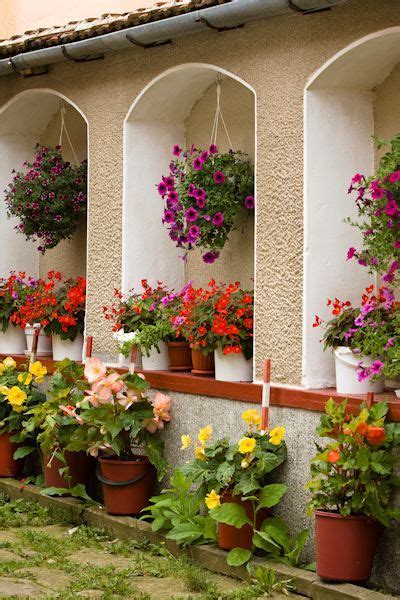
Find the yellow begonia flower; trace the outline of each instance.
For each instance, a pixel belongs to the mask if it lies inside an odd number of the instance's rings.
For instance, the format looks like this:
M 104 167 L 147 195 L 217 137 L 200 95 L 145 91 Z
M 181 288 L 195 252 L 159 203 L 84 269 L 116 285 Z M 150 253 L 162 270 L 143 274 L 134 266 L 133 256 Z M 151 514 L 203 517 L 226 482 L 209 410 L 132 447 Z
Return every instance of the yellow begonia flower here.
M 6 386 L 0 386 L 0 394 L 5 395 L 3 396 L 7 396 L 9 391 L 9 388 Z
M 270 439 L 269 437 L 269 442 L 274 445 L 278 446 L 282 441 L 284 437 L 285 433 L 285 428 L 281 426 L 278 426 L 269 432 Z
M 16 365 L 16 364 L 15 360 L 11 357 L 8 357 L 2 361 L 4 362 L 2 363 L 5 369 L 15 369 Z
M 204 428 L 200 430 L 198 436 L 198 440 L 202 443 L 204 443 L 208 441 L 211 437 L 213 433 L 213 427 L 209 425 Z
M 219 495 L 214 491 L 216 490 L 211 490 L 209 494 L 206 495 L 205 499 L 205 503 L 208 509 L 210 510 L 220 506 L 220 495 Z
M 23 411 L 23 405 L 27 397 L 27 394 L 17 386 L 13 386 L 8 392 L 7 397 L 9 403 L 12 407 L 14 411 L 19 412 Z
M 245 411 L 244 411 L 241 416 L 244 421 L 249 425 L 252 426 L 257 425 L 261 423 L 261 416 L 256 409 L 249 409 Z
M 181 450 L 185 450 L 189 447 L 191 443 L 191 439 L 189 435 L 185 435 L 185 434 L 181 436 L 181 444 L 182 442 Z
M 22 383 L 27 386 L 31 383 L 33 378 L 31 374 L 29 373 L 20 373 L 17 378 L 19 383 Z
M 196 447 L 194 451 L 195 456 L 198 460 L 202 460 L 205 461 L 206 459 L 206 458 L 203 445 L 198 447 Z
M 3 363 L 1 361 L 0 366 L 0 375 L 2 375 L 4 373 L 5 367 Z
M 253 438 L 245 437 L 241 439 L 240 439 L 238 443 L 240 453 L 243 454 L 251 453 L 254 449 L 256 445 L 256 440 Z
M 44 377 L 47 373 L 47 368 L 39 361 L 35 361 L 34 363 L 29 366 L 29 371 L 35 378 L 36 383 L 41 383 L 44 379 Z

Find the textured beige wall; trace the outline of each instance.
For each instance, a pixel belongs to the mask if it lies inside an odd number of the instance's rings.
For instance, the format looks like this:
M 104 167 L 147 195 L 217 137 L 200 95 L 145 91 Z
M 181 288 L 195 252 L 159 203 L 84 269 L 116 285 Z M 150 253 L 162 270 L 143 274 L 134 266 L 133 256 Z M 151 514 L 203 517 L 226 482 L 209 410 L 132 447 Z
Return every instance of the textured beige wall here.
M 400 63 L 398 63 L 383 83 L 375 89 L 374 115 L 375 131 L 375 135 L 390 140 L 396 134 L 400 133 Z M 379 160 L 380 156 L 386 152 L 388 148 L 383 148 L 376 152 L 376 159 Z
M 378 12 L 375 0 L 353 0 L 333 10 L 307 16 L 293 15 L 256 22 L 242 29 L 223 33 L 207 32 L 175 40 L 172 45 L 146 50 L 134 48 L 107 56 L 105 60 L 86 64 L 65 63 L 52 67 L 49 74 L 25 80 L 14 75 L 0 78 L 0 105 L 25 88 L 43 87 L 56 89 L 73 100 L 87 117 L 89 124 L 90 196 L 88 247 L 89 296 L 88 301 L 88 334 L 94 335 L 94 352 L 104 352 L 111 345 L 109 327 L 102 317 L 101 306 L 111 300 L 114 286 L 120 286 L 122 247 L 123 121 L 134 99 L 149 82 L 165 70 L 179 64 L 195 61 L 219 66 L 246 80 L 257 92 L 258 141 L 256 292 L 256 356 L 258 374 L 262 372 L 262 361 L 267 355 L 272 358 L 272 380 L 299 385 L 301 379 L 303 254 L 303 91 L 309 77 L 335 53 L 368 33 L 400 24 L 399 1 L 381 0 Z
M 201 258 L 201 253 L 196 250 L 189 253 L 185 271 L 185 280 L 193 280 L 195 285 L 206 285 L 212 276 L 218 281 L 240 281 L 245 287 L 253 287 L 254 271 L 254 217 L 250 216 L 242 234 L 243 220 L 248 212 L 244 210 L 238 221 L 236 229 L 232 231 L 219 259 L 211 265 L 205 265 Z M 235 150 L 241 150 L 246 153 L 254 165 L 255 147 L 255 95 L 250 90 L 234 79 L 223 78 L 221 85 L 221 108 L 231 141 Z M 185 123 L 186 144 L 188 148 L 193 144 L 198 147 L 205 148 L 209 146 L 211 133 L 216 109 L 216 87 L 214 83 L 195 105 Z M 229 151 L 229 143 L 221 121 L 219 122 L 217 145 L 224 151 Z
M 75 233 L 70 240 L 64 240 L 57 247 L 46 252 L 39 260 L 39 274 L 42 278 L 50 270 L 55 269 L 60 271 L 67 277 L 80 275 L 86 276 L 86 241 L 87 237 L 86 220 L 82 219 Z M 64 103 L 65 109 L 65 125 L 77 159 L 80 162 L 87 158 L 87 127 L 84 119 L 72 106 Z M 49 123 L 40 140 L 43 145 L 55 146 L 60 142 L 61 120 L 60 113 L 56 113 Z M 63 158 L 76 165 L 74 155 L 70 146 L 64 129 L 62 140 Z
M 62 25 L 70 21 L 80 20 L 92 17 L 98 17 L 105 13 L 120 13 L 132 11 L 139 7 L 146 7 L 154 5 L 154 0 L 83 0 L 39 0 L 35 1 L 29 0 L 0 0 L 0 38 L 6 39 L 15 34 L 19 34 L 42 27 L 50 27 L 56 25 Z

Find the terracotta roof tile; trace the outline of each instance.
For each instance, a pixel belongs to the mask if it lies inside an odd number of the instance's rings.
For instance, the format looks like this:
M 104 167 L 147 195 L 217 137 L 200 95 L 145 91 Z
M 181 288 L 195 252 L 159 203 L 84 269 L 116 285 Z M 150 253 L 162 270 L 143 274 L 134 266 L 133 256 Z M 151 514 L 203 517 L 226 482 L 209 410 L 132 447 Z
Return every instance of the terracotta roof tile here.
M 0 40 L 0 60 L 14 55 L 60 44 L 65 44 L 134 26 L 170 17 L 208 7 L 231 2 L 233 0 L 171 0 L 154 2 L 153 6 L 145 8 L 139 8 L 134 11 L 120 14 L 108 13 L 98 18 L 93 17 L 80 21 L 72 21 L 64 25 L 38 29 L 33 31 L 28 31 L 20 35 L 15 35 L 6 40 Z

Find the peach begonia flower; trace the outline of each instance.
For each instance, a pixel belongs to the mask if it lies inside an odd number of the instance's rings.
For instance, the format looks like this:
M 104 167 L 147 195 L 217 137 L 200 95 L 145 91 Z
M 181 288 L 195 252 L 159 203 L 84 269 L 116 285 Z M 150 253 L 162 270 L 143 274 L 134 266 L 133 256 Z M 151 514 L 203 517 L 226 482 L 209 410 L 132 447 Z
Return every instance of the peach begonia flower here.
M 70 405 L 65 406 L 63 405 L 59 405 L 59 407 L 64 413 L 65 414 L 69 416 L 74 417 L 79 425 L 83 425 L 84 422 L 81 416 L 75 413 L 76 409 L 76 408 Z
M 90 384 L 105 376 L 106 374 L 106 368 L 100 359 L 94 357 L 88 359 L 85 365 L 84 373 L 85 377 Z
M 139 399 L 134 391 L 134 390 L 128 388 L 125 393 L 126 394 L 121 393 L 117 393 L 117 402 L 127 410 L 128 410 L 133 403 L 138 401 Z
M 111 373 L 111 374 L 94 382 L 92 389 L 98 393 L 101 389 L 106 388 L 110 390 L 110 393 L 120 393 L 124 385 L 123 381 L 120 379 L 120 375 L 117 373 Z
M 111 392 L 108 388 L 103 388 L 98 392 L 91 390 L 85 390 L 85 394 L 87 394 L 86 398 L 95 408 L 102 404 L 114 404 L 114 399 Z
M 170 409 L 171 411 L 171 399 L 170 397 L 159 392 L 157 392 L 152 400 L 153 408 L 153 412 L 156 419 L 160 419 L 163 421 L 171 421 Z
M 146 430 L 153 434 L 158 430 L 160 430 L 164 428 L 164 421 L 158 417 L 156 417 L 152 419 L 145 419 L 143 422 L 143 426 L 144 426 Z

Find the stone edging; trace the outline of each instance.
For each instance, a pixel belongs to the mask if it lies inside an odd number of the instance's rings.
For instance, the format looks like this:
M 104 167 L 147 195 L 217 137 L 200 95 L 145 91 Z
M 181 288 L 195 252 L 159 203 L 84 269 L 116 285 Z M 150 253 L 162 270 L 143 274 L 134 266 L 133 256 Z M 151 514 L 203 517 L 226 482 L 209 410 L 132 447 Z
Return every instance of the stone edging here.
M 122 539 L 135 539 L 140 540 L 147 539 L 152 543 L 163 543 L 172 554 L 176 555 L 182 552 L 178 545 L 174 542 L 157 533 L 152 532 L 150 524 L 131 517 L 117 517 L 106 514 L 101 507 L 89 507 L 79 500 L 71 498 L 56 498 L 42 495 L 38 487 L 31 485 L 25 486 L 21 482 L 11 479 L 0 479 L 0 491 L 6 494 L 12 499 L 22 498 L 34 500 L 45 506 L 54 506 L 68 512 L 73 523 L 85 523 L 91 526 L 105 529 L 110 533 Z M 269 566 L 274 569 L 279 577 L 283 579 L 293 579 L 298 593 L 314 600 L 395 600 L 394 596 L 387 595 L 371 590 L 349 584 L 331 584 L 321 581 L 315 573 L 277 563 L 270 563 Z M 246 569 L 229 567 L 226 562 L 226 552 L 217 548 L 205 545 L 189 547 L 188 552 L 193 561 L 200 566 L 213 572 L 243 579 L 247 578 Z M 266 561 L 257 557 L 252 564 L 266 566 Z

